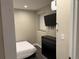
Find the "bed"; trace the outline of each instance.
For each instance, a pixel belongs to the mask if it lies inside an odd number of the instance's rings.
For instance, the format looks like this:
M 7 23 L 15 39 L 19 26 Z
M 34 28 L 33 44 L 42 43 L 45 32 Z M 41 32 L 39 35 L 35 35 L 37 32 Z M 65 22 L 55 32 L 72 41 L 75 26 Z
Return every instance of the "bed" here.
M 36 51 L 36 49 L 33 45 L 26 41 L 21 41 L 23 42 L 16 42 L 16 47 L 17 59 L 22 59 L 27 58 L 34 54 Z

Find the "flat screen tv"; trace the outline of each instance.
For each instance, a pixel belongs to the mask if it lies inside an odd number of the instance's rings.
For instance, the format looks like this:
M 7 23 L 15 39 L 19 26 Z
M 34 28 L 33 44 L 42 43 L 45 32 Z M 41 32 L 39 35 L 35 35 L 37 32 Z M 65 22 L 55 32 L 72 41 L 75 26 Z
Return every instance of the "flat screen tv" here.
M 45 25 L 49 27 L 55 27 L 56 25 L 56 13 L 55 13 L 48 15 L 44 16 Z

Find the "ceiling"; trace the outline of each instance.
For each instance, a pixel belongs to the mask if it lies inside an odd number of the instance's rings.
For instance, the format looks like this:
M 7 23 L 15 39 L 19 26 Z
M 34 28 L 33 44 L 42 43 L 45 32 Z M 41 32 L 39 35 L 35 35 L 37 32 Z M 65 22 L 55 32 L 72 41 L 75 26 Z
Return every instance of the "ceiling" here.
M 14 0 L 14 8 L 19 9 L 34 10 L 38 10 L 43 7 L 48 6 L 46 5 L 50 4 L 51 0 Z M 24 8 L 24 4 L 25 5 L 29 6 L 26 8 Z

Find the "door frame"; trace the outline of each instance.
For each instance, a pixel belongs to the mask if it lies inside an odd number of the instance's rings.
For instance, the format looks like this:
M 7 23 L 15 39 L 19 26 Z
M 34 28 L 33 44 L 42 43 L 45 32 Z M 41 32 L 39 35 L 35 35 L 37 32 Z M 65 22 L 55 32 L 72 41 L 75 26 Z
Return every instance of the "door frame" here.
M 77 27 L 78 23 L 77 25 L 78 17 L 77 19 L 78 13 L 78 0 L 73 0 L 72 3 L 73 7 L 72 5 L 73 10 L 71 11 L 73 11 L 72 14 L 72 35 L 71 33 L 72 37 L 72 54 L 71 59 L 78 59 L 76 58 L 77 46 L 77 30 L 78 32 Z

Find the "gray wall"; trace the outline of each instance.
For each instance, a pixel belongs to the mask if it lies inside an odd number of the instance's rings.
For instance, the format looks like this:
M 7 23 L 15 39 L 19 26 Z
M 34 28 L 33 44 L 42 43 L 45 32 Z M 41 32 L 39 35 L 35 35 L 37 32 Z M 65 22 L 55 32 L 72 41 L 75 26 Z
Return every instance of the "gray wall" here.
M 75 25 L 74 23 L 75 27 L 75 41 L 74 45 L 75 45 L 74 49 L 76 54 L 75 55 L 76 59 L 79 59 L 79 0 L 76 0 L 76 13 L 75 17 L 77 17 L 75 20 Z
M 15 34 L 14 20 L 14 19 L 13 15 L 14 17 L 13 12 L 13 4 L 12 0 L 0 0 L 0 8 L 1 6 L 0 11 L 0 59 L 16 59 L 16 47 Z M 4 55 L 4 53 L 5 53 L 5 54 Z
M 3 40 L 3 31 L 2 31 L 2 17 L 1 17 L 1 10 L 0 10 L 0 59 L 4 59 L 5 58 L 5 55 L 4 54 L 5 52 L 4 52 L 4 40 Z M 0 8 L 1 9 L 1 8 Z

